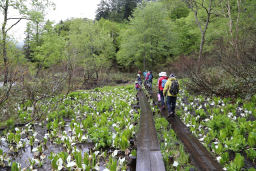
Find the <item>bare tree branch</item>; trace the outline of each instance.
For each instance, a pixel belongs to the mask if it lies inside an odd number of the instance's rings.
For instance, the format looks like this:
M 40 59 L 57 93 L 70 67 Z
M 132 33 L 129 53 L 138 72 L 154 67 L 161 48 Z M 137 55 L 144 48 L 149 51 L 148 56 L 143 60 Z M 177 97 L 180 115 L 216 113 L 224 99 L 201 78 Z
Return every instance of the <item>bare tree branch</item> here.
M 28 20 L 28 18 L 24 17 L 14 17 L 10 18 L 7 18 L 7 20 L 13 20 L 26 19 Z
M 19 23 L 22 19 L 21 17 L 19 20 L 12 25 L 7 29 L 6 29 L 5 33 L 6 33 L 12 28 Z

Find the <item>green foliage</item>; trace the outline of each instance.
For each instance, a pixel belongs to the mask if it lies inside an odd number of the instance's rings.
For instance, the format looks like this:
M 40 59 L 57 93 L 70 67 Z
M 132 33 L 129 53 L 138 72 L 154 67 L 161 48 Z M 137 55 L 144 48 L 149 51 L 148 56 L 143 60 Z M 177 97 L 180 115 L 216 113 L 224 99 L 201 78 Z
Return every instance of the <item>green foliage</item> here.
M 42 42 L 41 45 L 36 47 L 34 51 L 34 60 L 37 61 L 38 65 L 40 65 L 46 68 L 58 63 L 64 58 L 64 52 L 63 50 L 65 46 L 65 42 L 63 38 L 59 36 L 58 35 L 54 30 L 51 22 L 48 21 L 45 26 L 45 32 L 42 34 L 41 39 Z
M 7 128 L 8 127 L 10 129 L 14 128 L 14 124 L 15 124 L 13 119 L 12 118 L 6 121 Z
M 13 162 L 11 166 L 11 171 L 19 171 L 20 170 L 19 167 L 18 163 L 14 162 Z
M 230 149 L 236 152 L 239 152 L 241 150 L 247 145 L 246 140 L 243 135 L 241 135 L 238 133 L 234 133 L 234 134 L 233 138 L 232 136 L 230 140 L 226 140 L 225 142 L 229 148 Z
M 255 161 L 256 159 L 256 150 L 255 150 L 252 148 L 249 149 L 248 150 L 247 148 L 246 153 L 249 159 L 252 159 L 250 160 Z
M 164 118 L 157 118 L 155 121 L 155 127 L 157 131 L 158 131 L 162 129 L 167 130 L 167 128 L 169 124 L 169 122 Z
M 129 142 L 126 136 L 122 135 L 121 137 L 120 144 L 120 148 L 123 150 L 127 149 L 129 146 Z
M 234 161 L 231 162 L 230 169 L 235 170 L 240 170 L 244 165 L 244 158 L 240 153 L 236 153 L 236 155 Z
M 81 168 L 82 168 L 82 156 L 81 152 L 75 152 L 74 155 L 75 160 L 78 167 Z
M 57 155 L 55 156 L 50 160 L 52 160 L 51 163 L 53 169 L 56 170 L 58 169 L 57 160 L 58 160 L 58 156 Z
M 224 115 L 221 114 L 219 115 L 214 116 L 212 120 L 211 120 L 207 123 L 209 127 L 216 131 L 220 131 L 222 129 L 226 129 L 226 132 L 228 136 L 233 134 L 233 131 L 235 126 L 233 122 L 228 118 Z
M 137 5 L 137 3 L 141 2 L 141 0 L 114 0 L 108 1 L 102 0 L 98 5 L 96 17 L 97 21 L 98 20 L 102 18 L 107 19 L 114 21 L 121 22 L 124 20 L 128 20 L 129 18 L 132 14 L 133 10 Z
M 138 7 L 134 12 L 134 18 L 132 18 L 129 26 L 126 31 L 122 32 L 121 37 L 121 45 L 120 50 L 117 55 L 118 63 L 126 67 L 134 64 L 139 67 L 142 67 L 144 60 L 151 68 L 155 64 L 159 62 L 163 62 L 171 53 L 171 46 L 173 38 L 173 35 L 170 34 L 170 21 L 168 21 L 168 15 L 167 10 L 163 7 L 162 3 L 157 2 L 153 3 L 147 3 Z
M 255 168 L 252 168 L 248 169 L 248 171 L 256 171 L 256 169 Z
M 110 157 L 109 161 L 107 165 L 107 168 L 111 171 L 116 171 L 117 169 L 117 160 L 114 158 Z
M 136 150 L 132 150 L 131 152 L 132 156 L 136 156 L 135 157 L 137 156 L 137 151 Z
M 248 143 L 250 147 L 254 148 L 256 145 L 256 132 L 250 132 L 248 136 Z
M 71 23 L 70 30 L 68 46 L 68 53 L 69 57 L 67 58 L 72 58 L 73 61 L 78 64 L 83 66 L 89 75 L 96 72 L 100 72 L 103 68 L 107 69 L 110 64 L 109 60 L 113 59 L 115 55 L 114 53 L 115 51 L 113 43 L 113 39 L 109 35 L 107 31 L 105 31 L 104 27 L 100 27 L 101 25 L 97 22 L 89 21 L 91 20 L 85 21 L 80 19 L 76 19 Z
M 223 165 L 228 162 L 230 161 L 229 158 L 229 153 L 228 152 L 224 152 L 221 156 L 220 164 L 221 163 Z

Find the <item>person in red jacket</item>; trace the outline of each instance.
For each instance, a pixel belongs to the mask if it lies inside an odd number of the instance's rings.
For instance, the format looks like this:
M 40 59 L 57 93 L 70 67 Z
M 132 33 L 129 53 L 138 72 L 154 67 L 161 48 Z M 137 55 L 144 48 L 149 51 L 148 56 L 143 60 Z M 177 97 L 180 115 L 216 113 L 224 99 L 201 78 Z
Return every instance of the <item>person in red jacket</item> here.
M 168 78 L 166 72 L 161 72 L 161 76 L 159 80 L 158 85 L 159 93 L 161 97 L 161 108 L 160 108 L 161 110 L 165 109 L 165 104 L 163 92 L 164 87 L 166 82 L 167 82 Z

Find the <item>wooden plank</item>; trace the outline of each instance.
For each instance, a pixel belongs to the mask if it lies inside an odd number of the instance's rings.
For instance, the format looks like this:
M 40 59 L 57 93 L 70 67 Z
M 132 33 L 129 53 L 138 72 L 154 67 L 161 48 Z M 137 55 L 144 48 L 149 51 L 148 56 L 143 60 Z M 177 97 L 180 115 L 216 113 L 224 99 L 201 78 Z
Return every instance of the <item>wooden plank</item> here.
M 162 156 L 161 151 L 152 151 L 151 150 L 150 155 L 151 171 L 165 171 L 164 163 L 163 160 Z
M 136 171 L 149 171 L 151 170 L 151 166 L 150 153 L 148 149 L 141 149 L 137 150 L 137 156 L 136 167 Z
M 139 131 L 137 137 L 137 153 L 136 170 L 141 171 L 165 171 L 165 169 L 163 159 L 161 154 L 160 147 L 157 137 L 157 133 L 155 128 L 152 111 L 146 97 L 143 92 L 139 92 L 138 94 L 140 102 L 141 113 L 140 118 L 140 126 Z

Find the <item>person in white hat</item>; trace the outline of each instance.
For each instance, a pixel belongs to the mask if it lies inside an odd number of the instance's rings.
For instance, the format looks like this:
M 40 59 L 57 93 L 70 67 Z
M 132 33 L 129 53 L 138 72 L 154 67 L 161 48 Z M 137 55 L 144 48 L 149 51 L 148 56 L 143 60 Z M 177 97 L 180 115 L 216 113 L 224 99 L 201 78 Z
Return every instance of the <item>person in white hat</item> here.
M 161 100 L 161 106 L 160 110 L 164 110 L 165 108 L 165 102 L 163 92 L 164 87 L 166 82 L 167 82 L 168 78 L 166 72 L 161 72 L 161 76 L 158 83 L 158 88 Z
M 162 76 L 162 71 L 161 73 L 160 71 L 159 76 L 157 83 L 157 87 L 159 85 L 159 81 Z
M 140 85 L 142 85 L 142 81 L 141 76 L 140 74 L 137 74 L 137 80 Z

